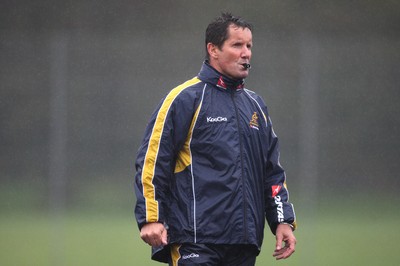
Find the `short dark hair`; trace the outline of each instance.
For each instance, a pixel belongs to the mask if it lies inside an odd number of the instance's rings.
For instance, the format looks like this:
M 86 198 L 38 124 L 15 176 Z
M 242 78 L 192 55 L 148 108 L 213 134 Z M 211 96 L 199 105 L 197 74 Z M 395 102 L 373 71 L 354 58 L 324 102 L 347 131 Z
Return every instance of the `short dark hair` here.
M 206 59 L 209 59 L 209 55 L 207 49 L 207 43 L 211 43 L 215 45 L 219 48 L 221 48 L 226 40 L 229 38 L 228 33 L 229 35 L 228 29 L 230 25 L 234 25 L 243 28 L 247 28 L 252 31 L 253 26 L 242 18 L 237 16 L 235 16 L 228 12 L 222 12 L 220 16 L 214 19 L 208 26 L 206 30 L 205 38 L 206 54 Z

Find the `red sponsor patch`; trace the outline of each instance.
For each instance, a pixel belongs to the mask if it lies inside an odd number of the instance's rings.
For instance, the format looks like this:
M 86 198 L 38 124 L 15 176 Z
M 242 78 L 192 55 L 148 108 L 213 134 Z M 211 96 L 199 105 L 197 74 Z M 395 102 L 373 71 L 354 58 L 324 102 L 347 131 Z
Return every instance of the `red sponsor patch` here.
M 222 76 L 221 75 L 218 81 L 217 86 L 222 88 L 226 89 L 227 87 L 224 81 L 223 80 Z
M 283 186 L 277 185 L 275 185 L 271 187 L 272 191 L 272 197 L 274 198 L 280 191 L 282 187 Z

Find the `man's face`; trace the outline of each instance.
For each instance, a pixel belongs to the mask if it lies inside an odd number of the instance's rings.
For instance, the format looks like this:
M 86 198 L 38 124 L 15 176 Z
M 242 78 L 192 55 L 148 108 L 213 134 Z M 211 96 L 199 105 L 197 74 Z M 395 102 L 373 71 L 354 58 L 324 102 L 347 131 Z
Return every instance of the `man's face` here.
M 247 77 L 249 73 L 249 69 L 246 68 L 242 65 L 245 63 L 249 63 L 252 55 L 251 51 L 252 45 L 252 35 L 251 31 L 247 28 L 238 27 L 234 25 L 230 25 L 228 29 L 228 38 L 220 49 L 213 44 L 209 44 L 210 64 L 217 70 L 221 73 L 231 78 L 236 79 L 242 79 Z

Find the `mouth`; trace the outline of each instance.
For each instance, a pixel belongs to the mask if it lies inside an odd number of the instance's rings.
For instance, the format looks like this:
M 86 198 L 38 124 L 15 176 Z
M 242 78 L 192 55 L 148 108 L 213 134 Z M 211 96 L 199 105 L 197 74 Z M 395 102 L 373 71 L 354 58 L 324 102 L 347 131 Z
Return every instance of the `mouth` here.
M 241 64 L 245 70 L 247 70 L 251 68 L 251 65 L 248 63 L 244 63 L 242 64 Z

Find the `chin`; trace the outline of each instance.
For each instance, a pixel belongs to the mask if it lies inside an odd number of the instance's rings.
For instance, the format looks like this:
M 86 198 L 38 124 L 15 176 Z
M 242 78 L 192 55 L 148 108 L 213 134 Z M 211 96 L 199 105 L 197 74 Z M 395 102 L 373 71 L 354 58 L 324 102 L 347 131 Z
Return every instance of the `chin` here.
M 235 79 L 243 79 L 247 78 L 248 74 L 248 73 L 244 74 L 241 74 L 236 76 Z
M 239 72 L 228 74 L 227 72 L 225 75 L 233 79 L 244 79 L 249 75 L 248 71 L 239 71 Z

